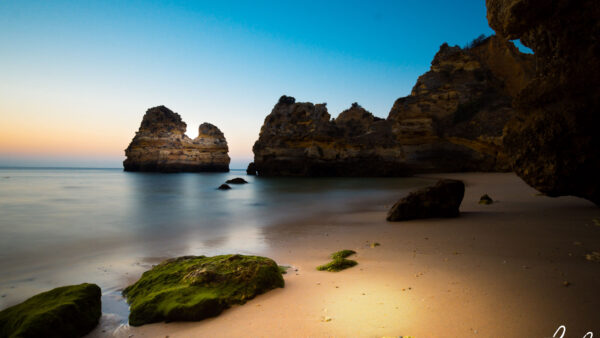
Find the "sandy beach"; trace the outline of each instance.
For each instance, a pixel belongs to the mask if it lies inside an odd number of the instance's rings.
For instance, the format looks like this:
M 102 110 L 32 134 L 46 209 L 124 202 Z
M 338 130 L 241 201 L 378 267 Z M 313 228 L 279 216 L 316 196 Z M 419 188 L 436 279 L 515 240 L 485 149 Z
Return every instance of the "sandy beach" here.
M 512 173 L 425 175 L 432 179 L 442 177 L 461 179 L 466 183 L 466 194 L 461 206 L 461 217 L 453 219 L 433 219 L 392 223 L 385 221 L 386 211 L 395 200 L 378 201 L 355 213 L 317 215 L 292 224 L 282 224 L 268 228 L 264 238 L 270 243 L 268 252 L 258 252 L 292 268 L 285 276 L 285 288 L 271 291 L 239 306 L 227 310 L 218 317 L 198 322 L 153 324 L 140 327 L 122 326 L 112 332 L 108 318 L 89 336 L 146 337 L 266 337 L 281 336 L 304 337 L 327 336 L 345 337 L 358 336 L 372 337 L 395 336 L 439 337 L 551 337 L 559 325 L 565 325 L 568 337 L 583 337 L 587 332 L 600 333 L 597 290 L 600 286 L 600 264 L 585 260 L 585 254 L 600 249 L 600 227 L 592 221 L 600 215 L 597 207 L 585 200 L 571 197 L 550 198 L 540 195 Z M 354 249 L 358 266 L 338 273 L 320 272 L 315 267 L 326 262 L 330 253 L 342 249 Z M 486 192 L 497 202 L 491 205 L 478 205 L 479 197 Z M 375 241 L 382 245 L 372 247 Z

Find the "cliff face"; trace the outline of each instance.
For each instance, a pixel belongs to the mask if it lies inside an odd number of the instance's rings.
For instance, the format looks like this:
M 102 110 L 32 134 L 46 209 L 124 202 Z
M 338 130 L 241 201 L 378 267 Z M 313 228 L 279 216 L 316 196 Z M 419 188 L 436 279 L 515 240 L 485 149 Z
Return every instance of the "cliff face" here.
M 259 137 L 253 148 L 255 156 L 254 163 L 259 175 L 268 176 L 276 175 L 287 176 L 366 176 L 375 172 L 382 176 L 400 174 L 404 169 L 403 165 L 396 160 L 398 153 L 391 130 L 385 120 L 378 119 L 358 105 L 346 110 L 336 120 L 331 120 L 325 104 L 297 103 L 293 97 L 282 96 L 266 119 Z
M 505 170 L 509 168 L 501 147 L 504 126 L 513 113 L 511 102 L 514 85 L 524 86 L 533 71 L 533 59 L 518 52 L 511 43 L 492 37 L 467 50 L 443 44 L 434 59 L 430 71 L 419 78 L 410 96 L 397 99 L 386 120 L 376 117 L 356 104 L 332 120 L 324 104 L 298 103 L 291 97 L 282 97 L 264 123 L 254 148 L 255 164 L 259 175 L 308 176 L 398 176 L 418 172 L 464 171 L 468 170 L 489 171 Z
M 185 135 L 186 125 L 181 119 L 180 115 L 163 106 L 159 106 L 147 110 L 144 116 L 139 130 L 125 151 L 126 159 L 123 163 L 125 171 L 181 172 L 222 171 L 229 171 L 229 159 L 227 143 L 223 134 L 216 126 L 204 122 L 199 128 L 199 136 L 193 140 Z
M 584 197 L 600 205 L 600 181 L 597 176 L 600 171 L 600 134 L 597 130 L 600 125 L 600 39 L 600 2 L 593 0 L 570 1 L 564 0 L 551 1 L 537 0 L 487 0 L 487 16 L 491 27 L 504 39 L 519 39 L 535 53 L 537 69 L 534 80 L 520 92 L 516 101 L 517 115 L 508 125 L 504 145 L 510 157 L 514 171 L 533 187 L 551 196 L 572 195 Z
M 399 98 L 394 104 L 388 118 L 392 125 L 392 129 L 407 156 L 407 161 L 418 171 L 505 171 L 509 169 L 508 162 L 502 150 L 503 127 L 513 114 L 511 102 L 515 86 L 523 86 L 531 77 L 533 70 L 533 59 L 519 52 L 511 43 L 507 43 L 494 36 L 482 41 L 477 45 L 467 49 L 442 45 L 439 52 L 435 55 L 430 71 L 419 77 L 410 96 Z

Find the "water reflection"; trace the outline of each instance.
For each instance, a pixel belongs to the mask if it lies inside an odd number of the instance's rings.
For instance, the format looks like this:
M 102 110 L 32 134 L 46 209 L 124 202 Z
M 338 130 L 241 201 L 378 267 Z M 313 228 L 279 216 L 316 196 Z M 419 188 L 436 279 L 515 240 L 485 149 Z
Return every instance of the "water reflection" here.
M 244 171 L 233 171 L 229 173 L 175 174 L 128 173 L 119 170 L 83 170 L 63 169 L 41 170 L 10 170 L 2 169 L 0 175 L 11 177 L 0 181 L 0 270 L 0 294 L 7 294 L 0 301 L 0 309 L 39 291 L 60 285 L 86 281 L 99 283 L 103 288 L 116 288 L 116 278 L 121 284 L 124 275 L 142 270 L 144 257 L 167 257 L 186 254 L 209 255 L 237 252 L 252 254 L 264 252 L 267 246 L 262 229 L 273 224 L 292 221 L 315 213 L 338 212 L 363 208 L 365 200 L 399 195 L 413 187 L 425 184 L 425 180 L 398 178 L 264 178 L 245 175 Z M 249 184 L 233 185 L 231 190 L 221 191 L 215 188 L 233 177 L 244 177 Z

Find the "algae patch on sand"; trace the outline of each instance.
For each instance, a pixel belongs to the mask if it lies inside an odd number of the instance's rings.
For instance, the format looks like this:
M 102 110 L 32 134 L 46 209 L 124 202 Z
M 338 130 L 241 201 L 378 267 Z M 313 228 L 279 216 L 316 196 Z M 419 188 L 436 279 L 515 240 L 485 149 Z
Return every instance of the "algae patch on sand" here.
M 90 332 L 98 324 L 101 314 L 101 290 L 96 284 L 84 284 L 60 287 L 34 296 L 19 304 L 0 311 L 0 337 L 80 337 Z
M 335 260 L 349 257 L 351 255 L 356 254 L 356 252 L 352 250 L 345 249 L 334 253 L 331 256 L 331 258 Z
M 225 309 L 235 304 L 242 304 L 258 295 L 275 288 L 284 286 L 284 281 L 278 265 L 272 260 L 267 257 L 235 255 L 223 255 L 214 257 L 198 256 L 186 256 L 167 260 L 145 272 L 136 283 L 126 288 L 123 293 L 130 305 L 129 323 L 134 326 L 163 321 L 193 321 L 215 316 L 219 314 Z
M 358 264 L 356 261 L 347 259 L 345 258 L 356 253 L 355 251 L 346 249 L 334 253 L 331 255 L 332 261 L 326 264 L 318 266 L 317 270 L 321 271 L 338 272 L 345 269 L 352 267 Z

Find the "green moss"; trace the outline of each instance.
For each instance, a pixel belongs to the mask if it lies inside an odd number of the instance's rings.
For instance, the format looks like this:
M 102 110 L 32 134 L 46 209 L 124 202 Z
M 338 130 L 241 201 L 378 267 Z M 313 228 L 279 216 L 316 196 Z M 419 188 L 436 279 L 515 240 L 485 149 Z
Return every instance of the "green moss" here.
M 291 268 L 291 266 L 285 265 L 279 265 L 278 267 L 281 274 L 287 274 L 287 270 Z
M 196 256 L 187 256 L 168 260 L 145 272 L 136 283 L 126 288 L 123 293 L 130 304 L 129 324 L 136 326 L 154 322 L 167 321 L 187 321 L 198 320 L 218 315 L 225 309 L 235 304 L 242 304 L 257 295 L 278 287 L 284 287 L 284 281 L 278 265 L 273 260 L 264 257 L 236 255 L 223 255 L 214 257 Z
M 0 311 L 0 337 L 80 337 L 88 333 L 98 324 L 101 313 L 101 290 L 96 284 L 84 284 L 60 287 L 34 296 L 19 304 Z
M 381 245 L 380 243 L 376 242 L 372 243 L 370 245 L 371 248 L 374 248 Z
M 335 259 L 328 263 L 317 267 L 317 270 L 321 271 L 338 272 L 345 269 L 352 267 L 358 264 L 356 261 L 343 258 L 339 259 Z
M 485 194 L 482 196 L 481 197 L 479 203 L 480 204 L 488 205 L 493 203 L 493 201 L 491 197 L 489 195 Z
M 349 257 L 351 255 L 356 254 L 356 252 L 352 250 L 345 249 L 340 251 L 339 251 L 332 254 L 331 257 L 331 258 L 335 260 Z
M 355 251 L 346 249 L 331 254 L 332 261 L 326 264 L 317 267 L 317 270 L 324 271 L 337 272 L 357 265 L 357 261 L 345 259 L 347 257 L 356 253 Z

